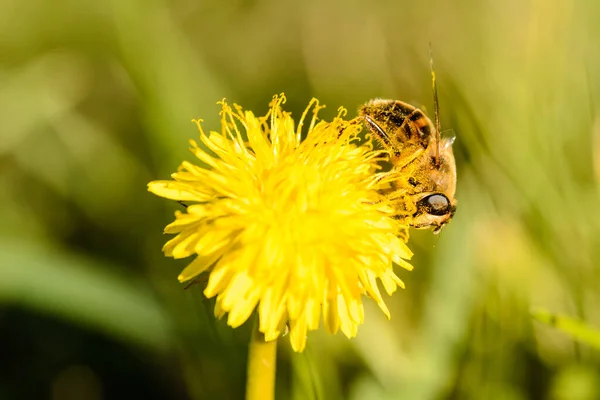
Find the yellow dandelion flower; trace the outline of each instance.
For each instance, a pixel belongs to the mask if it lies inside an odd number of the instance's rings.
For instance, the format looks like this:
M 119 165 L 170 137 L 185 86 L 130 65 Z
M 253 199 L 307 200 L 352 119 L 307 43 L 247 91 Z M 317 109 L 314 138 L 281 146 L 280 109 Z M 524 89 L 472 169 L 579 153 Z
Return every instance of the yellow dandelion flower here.
M 210 153 L 191 140 L 191 152 L 208 167 L 200 167 L 185 161 L 169 181 L 149 182 L 149 191 L 166 198 L 194 203 L 175 214 L 176 220 L 165 228 L 165 233 L 178 235 L 165 244 L 163 250 L 166 256 L 177 258 L 197 256 L 178 276 L 183 283 L 205 272 L 209 274 L 205 297 L 216 297 L 215 313 L 218 318 L 228 314 L 227 323 L 234 328 L 244 323 L 256 309 L 259 314 L 258 328 L 268 342 L 283 334 L 288 324 L 293 349 L 300 352 L 305 348 L 307 332 L 318 328 L 322 317 L 328 332 L 340 331 L 352 338 L 364 319 L 363 295 L 374 299 L 386 316 L 390 316 L 378 287 L 378 279 L 389 295 L 404 284 L 393 271 L 394 264 L 410 270 L 411 252 L 397 234 L 406 227 L 404 222 L 394 219 L 392 207 L 378 191 L 385 185 L 376 173 L 381 152 L 374 151 L 369 138 L 365 144 L 359 145 L 357 135 L 361 130 L 361 120 L 344 121 L 344 109 L 330 122 L 318 121 L 317 114 L 322 107 L 313 98 L 296 127 L 289 113 L 281 109 L 286 97 L 276 95 L 266 116 L 258 117 L 236 105 L 230 107 L 225 101 L 221 102 L 221 133 L 211 132 L 207 136 L 197 120 L 201 141 Z M 303 141 L 303 126 L 311 109 L 313 114 Z

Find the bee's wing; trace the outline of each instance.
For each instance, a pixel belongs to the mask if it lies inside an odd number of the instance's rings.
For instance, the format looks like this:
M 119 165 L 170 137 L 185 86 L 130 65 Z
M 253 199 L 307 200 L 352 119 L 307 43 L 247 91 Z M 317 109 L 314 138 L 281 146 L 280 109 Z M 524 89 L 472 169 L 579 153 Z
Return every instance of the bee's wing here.
M 431 140 L 434 133 L 434 128 L 431 121 L 421 110 L 401 101 L 375 99 L 362 106 L 359 111 L 360 115 L 364 116 L 368 128 L 382 143 L 386 147 L 394 153 L 400 152 L 405 147 L 411 145 L 427 148 Z

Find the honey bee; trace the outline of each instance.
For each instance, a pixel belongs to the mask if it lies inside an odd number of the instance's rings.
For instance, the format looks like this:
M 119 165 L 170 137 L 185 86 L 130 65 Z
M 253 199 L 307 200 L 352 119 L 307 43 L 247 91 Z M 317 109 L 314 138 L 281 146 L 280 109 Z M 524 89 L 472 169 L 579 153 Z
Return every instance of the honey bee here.
M 441 228 L 451 220 L 456 210 L 455 192 L 456 188 L 456 168 L 452 145 L 455 138 L 441 138 L 440 132 L 439 109 L 433 62 L 430 56 L 430 62 L 434 102 L 435 124 L 419 109 L 402 101 L 377 99 L 369 101 L 359 109 L 360 116 L 364 118 L 366 126 L 389 155 L 389 161 L 392 165 L 391 170 L 383 175 L 390 180 L 391 189 L 385 194 L 392 200 L 397 200 L 398 208 L 396 218 L 405 218 L 410 226 L 417 228 L 433 228 L 435 233 L 440 232 Z

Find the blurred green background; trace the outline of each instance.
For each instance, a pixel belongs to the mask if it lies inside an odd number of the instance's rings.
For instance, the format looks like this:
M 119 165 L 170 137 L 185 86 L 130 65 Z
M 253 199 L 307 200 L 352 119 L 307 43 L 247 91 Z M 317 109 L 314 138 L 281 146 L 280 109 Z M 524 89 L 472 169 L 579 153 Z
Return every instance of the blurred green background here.
M 367 304 L 366 321 L 355 340 L 318 332 L 309 336 L 308 350 L 293 355 L 285 338 L 280 346 L 277 391 L 279 399 L 600 399 L 600 346 L 591 339 L 580 341 L 552 324 L 537 322 L 530 313 L 537 307 L 584 322 L 588 327 L 600 327 L 600 22 L 600 6 L 596 0 L 418 1 L 275 1 L 111 0 L 104 2 L 65 0 L 0 1 L 0 399 L 239 399 L 243 397 L 248 325 L 234 331 L 212 317 L 213 302 L 202 298 L 200 284 L 184 290 L 175 277 L 189 260 L 173 261 L 162 256 L 163 229 L 179 205 L 146 193 L 147 181 L 166 178 L 184 158 L 191 160 L 186 140 L 198 136 L 191 118 L 204 118 L 207 129 L 218 129 L 218 101 L 224 97 L 262 115 L 273 94 L 286 92 L 288 109 L 298 116 L 313 95 L 329 106 L 321 116 L 331 118 L 340 104 L 354 112 L 360 104 L 373 97 L 402 99 L 432 111 L 427 44 L 432 42 L 437 70 L 443 128 L 453 130 L 459 175 L 458 211 L 453 222 L 437 237 L 428 231 L 413 232 L 410 245 L 415 252 L 413 273 L 398 271 L 408 287 L 387 300 L 393 315 L 389 323 L 374 304 Z

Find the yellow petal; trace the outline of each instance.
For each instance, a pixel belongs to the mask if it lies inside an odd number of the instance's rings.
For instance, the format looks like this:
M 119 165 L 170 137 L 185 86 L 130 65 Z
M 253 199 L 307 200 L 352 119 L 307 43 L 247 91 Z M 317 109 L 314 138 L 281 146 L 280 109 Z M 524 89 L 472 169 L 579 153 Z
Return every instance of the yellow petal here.
M 179 282 L 185 282 L 197 276 L 209 268 L 222 256 L 222 252 L 215 252 L 207 256 L 198 256 L 187 266 L 183 270 L 178 277 Z
M 200 202 L 209 200 L 211 196 L 207 196 L 207 194 L 199 191 L 193 185 L 172 181 L 153 181 L 148 184 L 148 190 L 157 195 L 171 200 L 188 201 L 195 201 Z

